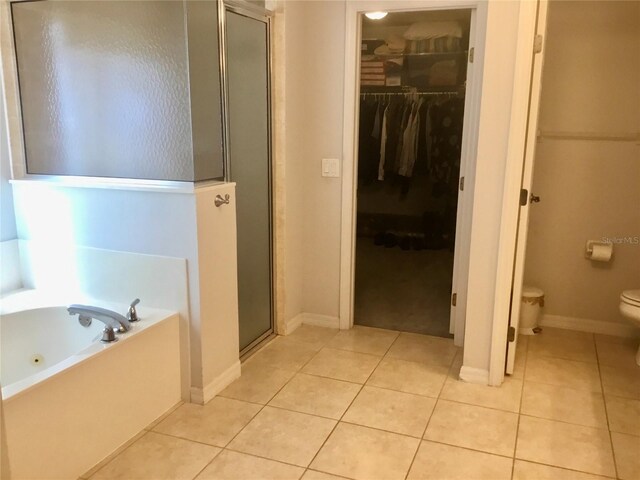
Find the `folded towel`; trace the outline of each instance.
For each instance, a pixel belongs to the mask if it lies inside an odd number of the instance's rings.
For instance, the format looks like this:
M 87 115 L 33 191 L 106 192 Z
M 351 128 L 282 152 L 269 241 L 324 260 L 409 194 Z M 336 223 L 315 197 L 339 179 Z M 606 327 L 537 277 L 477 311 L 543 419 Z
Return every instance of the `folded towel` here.
M 424 22 L 419 22 L 412 24 L 404 34 L 404 38 L 408 40 L 417 40 L 435 38 L 450 36 L 460 38 L 462 37 L 462 27 L 458 22 L 452 21 L 428 21 Z

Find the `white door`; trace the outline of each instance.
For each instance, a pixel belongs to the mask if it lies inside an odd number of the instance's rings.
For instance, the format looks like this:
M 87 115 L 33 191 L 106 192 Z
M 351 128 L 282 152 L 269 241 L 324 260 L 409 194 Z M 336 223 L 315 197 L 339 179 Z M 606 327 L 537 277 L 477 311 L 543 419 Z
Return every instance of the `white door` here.
M 544 54 L 544 45 L 548 4 L 547 0 L 539 0 L 538 7 L 536 29 L 535 52 L 531 80 L 528 117 L 521 190 L 521 203 L 518 224 L 514 265 L 510 315 L 509 334 L 507 345 L 507 357 L 505 373 L 509 374 L 513 373 L 517 346 L 519 319 L 526 250 L 530 206 L 536 202 L 531 191 L 536 148 L 538 117 Z
M 474 177 L 473 172 L 475 168 L 475 146 L 477 142 L 476 131 L 471 126 L 474 120 L 476 110 L 473 104 L 473 100 L 479 97 L 470 92 L 466 91 L 461 152 L 460 176 L 458 188 L 458 202 L 456 222 L 455 246 L 452 285 L 453 296 L 451 302 L 449 333 L 453 334 L 455 346 L 464 346 L 464 332 L 466 313 L 467 284 L 469 264 L 469 251 L 472 204 L 472 198 L 469 194 L 469 185 Z M 467 89 L 478 88 L 477 75 L 471 55 L 467 60 L 467 76 L 466 81 Z M 469 52 L 475 52 L 477 9 L 471 11 Z M 465 178 L 467 185 L 466 191 L 464 187 Z

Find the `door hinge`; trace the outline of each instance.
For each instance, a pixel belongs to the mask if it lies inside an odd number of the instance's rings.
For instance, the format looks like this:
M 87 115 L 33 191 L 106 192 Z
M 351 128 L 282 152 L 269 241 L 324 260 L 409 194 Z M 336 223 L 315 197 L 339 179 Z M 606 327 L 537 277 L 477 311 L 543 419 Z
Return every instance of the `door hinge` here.
M 537 54 L 542 52 L 543 40 L 543 36 L 540 34 L 536 34 L 535 38 L 534 39 L 534 53 Z
M 460 178 L 459 187 L 460 191 L 463 191 L 464 189 L 464 179 L 466 178 L 462 177 Z
M 526 189 L 521 189 L 520 196 L 520 205 L 522 206 L 526 206 L 528 202 L 529 198 L 528 190 Z
M 475 50 L 474 47 L 471 47 L 469 50 L 469 63 L 473 63 L 474 61 L 474 54 Z
M 451 304 L 452 306 L 456 306 L 457 302 L 457 293 L 453 293 L 452 296 L 451 300 Z
M 507 338 L 508 342 L 513 342 L 515 339 L 515 335 L 516 331 L 515 327 L 509 325 Z

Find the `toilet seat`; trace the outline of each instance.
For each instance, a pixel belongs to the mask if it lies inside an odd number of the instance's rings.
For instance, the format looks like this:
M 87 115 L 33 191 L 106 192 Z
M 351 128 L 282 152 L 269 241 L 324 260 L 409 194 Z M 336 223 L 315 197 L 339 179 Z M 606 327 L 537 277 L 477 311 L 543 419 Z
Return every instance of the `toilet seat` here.
M 633 306 L 640 307 L 640 289 L 636 290 L 631 290 L 623 291 L 620 297 L 621 301 L 626 304 Z

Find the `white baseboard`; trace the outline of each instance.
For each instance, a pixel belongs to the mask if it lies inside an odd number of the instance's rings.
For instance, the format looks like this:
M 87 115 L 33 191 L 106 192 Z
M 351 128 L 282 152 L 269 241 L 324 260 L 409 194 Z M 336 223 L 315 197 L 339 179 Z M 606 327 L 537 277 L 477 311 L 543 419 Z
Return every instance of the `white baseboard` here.
M 578 331 L 616 336 L 621 337 L 637 338 L 640 334 L 640 330 L 630 324 L 615 322 L 609 322 L 597 320 L 555 315 L 544 314 L 541 319 L 540 326 L 557 328 Z
M 303 318 L 303 314 L 301 313 L 290 319 L 285 322 L 283 335 L 289 335 L 295 331 L 302 323 Z
M 338 317 L 309 313 L 303 313 L 302 323 L 304 324 L 317 326 L 322 327 L 338 329 L 340 326 L 340 321 Z
M 191 403 L 203 405 L 216 396 L 221 391 L 241 375 L 241 362 L 239 360 L 222 373 L 206 386 L 204 388 L 196 387 L 191 387 L 190 391 L 191 395 Z
M 294 332 L 300 325 L 304 324 L 322 327 L 339 329 L 340 325 L 340 321 L 338 317 L 309 313 L 300 313 L 285 323 L 285 335 L 288 335 Z
M 489 370 L 463 366 L 460 371 L 459 376 L 460 379 L 465 382 L 483 385 L 489 385 Z

